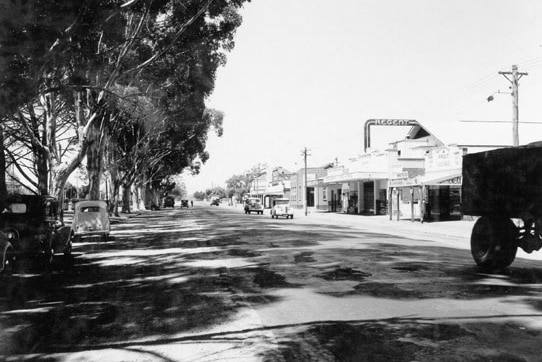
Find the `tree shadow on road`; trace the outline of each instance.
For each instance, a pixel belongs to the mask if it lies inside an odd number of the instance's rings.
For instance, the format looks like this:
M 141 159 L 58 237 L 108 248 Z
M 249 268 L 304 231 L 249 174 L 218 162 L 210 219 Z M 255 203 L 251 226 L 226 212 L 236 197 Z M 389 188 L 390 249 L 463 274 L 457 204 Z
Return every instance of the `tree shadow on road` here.
M 160 335 L 174 335 L 196 329 L 212 327 L 234 318 L 240 308 L 278 301 L 276 296 L 266 295 L 265 288 L 294 287 L 280 275 L 249 259 L 257 254 L 241 248 L 236 236 L 218 232 L 210 226 L 179 222 L 179 218 L 158 218 L 137 237 L 130 237 L 132 231 L 140 227 L 138 218 L 121 226 L 114 231 L 114 241 L 106 242 L 87 240 L 74 245 L 74 261 L 72 266 L 66 268 L 57 261 L 53 270 L 45 271 L 37 267 L 31 266 L 0 282 L 0 356 L 34 353 L 51 353 L 61 348 L 65 350 L 98 344 L 120 342 Z M 146 229 L 158 229 L 158 233 L 146 232 Z
M 471 259 L 467 251 L 434 246 L 430 241 L 415 242 L 409 239 L 342 228 L 340 233 L 328 225 L 298 225 L 275 222 L 268 225 L 250 224 L 218 216 L 212 223 L 192 217 L 189 212 L 148 214 L 117 225 L 113 232 L 114 240 L 106 243 L 89 240 L 74 245 L 74 266 L 58 264 L 52 271 L 26 270 L 0 282 L 0 356 L 34 353 L 66 352 L 108 346 L 131 346 L 136 340 L 155 339 L 162 341 L 177 341 L 179 334 L 209 328 L 233 320 L 240 310 L 281 302 L 282 297 L 272 292 L 286 288 L 313 288 L 318 293 L 333 297 L 368 296 L 391 299 L 426 299 L 430 298 L 475 299 L 515 295 L 529 296 L 523 301 L 539 309 L 542 305 L 537 295 L 542 279 L 542 271 L 535 263 L 520 261 L 502 275 L 489 275 L 458 260 Z M 342 282 L 346 286 L 331 290 L 324 287 Z M 335 242 L 346 242 L 346 247 L 339 247 Z M 322 330 L 322 337 L 330 334 Z

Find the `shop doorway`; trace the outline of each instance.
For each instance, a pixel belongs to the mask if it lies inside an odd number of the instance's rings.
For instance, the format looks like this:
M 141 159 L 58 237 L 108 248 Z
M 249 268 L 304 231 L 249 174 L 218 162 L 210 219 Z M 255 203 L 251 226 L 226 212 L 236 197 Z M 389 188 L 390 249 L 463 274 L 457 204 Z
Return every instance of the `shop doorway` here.
M 307 187 L 306 197 L 307 203 L 307 207 L 314 207 L 315 202 L 314 193 L 314 187 Z
M 375 214 L 374 205 L 374 183 L 372 182 L 366 182 L 368 183 L 364 183 L 363 190 L 363 212 L 361 213 L 370 214 Z
M 330 211 L 332 212 L 336 212 L 337 210 L 337 193 L 335 190 L 331 190 L 331 200 L 329 201 L 330 205 Z

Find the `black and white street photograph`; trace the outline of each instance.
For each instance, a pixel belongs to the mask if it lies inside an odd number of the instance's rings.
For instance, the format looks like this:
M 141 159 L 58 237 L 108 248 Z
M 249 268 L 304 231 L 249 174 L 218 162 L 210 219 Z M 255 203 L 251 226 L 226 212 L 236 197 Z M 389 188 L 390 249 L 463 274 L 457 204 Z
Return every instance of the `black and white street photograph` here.
M 542 0 L 0 0 L 0 361 L 89 362 L 240 362 L 349 361 L 388 362 L 542 362 Z

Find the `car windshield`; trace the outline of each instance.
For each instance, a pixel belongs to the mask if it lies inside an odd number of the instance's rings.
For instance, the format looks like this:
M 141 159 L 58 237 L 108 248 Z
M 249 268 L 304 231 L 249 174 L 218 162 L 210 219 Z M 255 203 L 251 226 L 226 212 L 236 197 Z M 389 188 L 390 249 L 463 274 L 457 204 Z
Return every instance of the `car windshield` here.
M 275 204 L 278 205 L 284 205 L 289 203 L 289 200 L 275 200 Z
M 92 212 L 96 213 L 100 212 L 100 207 L 98 206 L 89 206 L 87 207 L 81 207 L 81 212 L 86 213 Z
M 249 199 L 248 202 L 252 204 L 254 203 L 258 203 L 262 202 L 258 199 Z

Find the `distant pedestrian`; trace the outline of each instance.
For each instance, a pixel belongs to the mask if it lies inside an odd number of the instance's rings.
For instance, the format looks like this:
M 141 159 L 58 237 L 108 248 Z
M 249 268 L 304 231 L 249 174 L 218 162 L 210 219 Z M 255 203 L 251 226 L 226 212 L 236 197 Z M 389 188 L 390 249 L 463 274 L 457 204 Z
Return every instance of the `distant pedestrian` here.
M 193 200 L 191 200 L 190 203 L 191 203 L 191 207 L 193 207 Z

